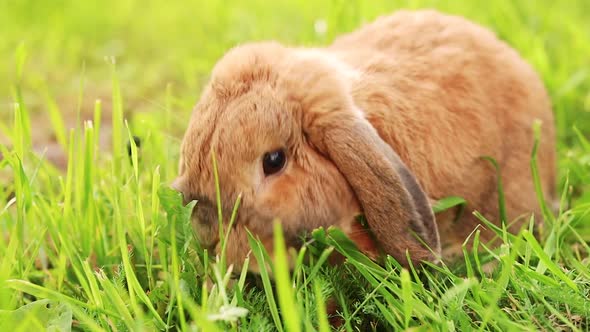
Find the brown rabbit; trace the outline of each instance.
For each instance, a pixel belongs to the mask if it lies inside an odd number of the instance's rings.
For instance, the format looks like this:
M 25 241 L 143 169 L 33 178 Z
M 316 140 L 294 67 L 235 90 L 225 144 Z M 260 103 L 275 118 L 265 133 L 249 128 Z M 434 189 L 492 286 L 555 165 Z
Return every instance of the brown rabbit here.
M 480 222 L 470 212 L 477 210 L 490 220 L 499 224 L 496 171 L 483 156 L 493 157 L 500 165 L 511 229 L 515 232 L 532 213 L 537 221 L 542 220 L 529 165 L 533 142 L 532 126 L 535 120 L 542 120 L 542 140 L 537 154 L 543 189 L 548 200 L 553 198 L 555 178 L 554 125 L 550 102 L 540 77 L 515 51 L 487 30 L 462 18 L 426 10 L 421 11 L 398 11 L 339 38 L 330 47 L 314 49 L 287 47 L 275 42 L 252 43 L 233 48 L 215 66 L 211 79 L 193 113 L 181 147 L 180 175 L 173 185 L 184 194 L 185 201 L 198 200 L 193 217 L 202 244 L 218 251 L 219 237 L 212 154 L 216 155 L 224 220 L 228 219 L 238 195 L 243 195 L 238 216 L 228 244 L 228 262 L 239 265 L 249 252 L 246 228 L 260 238 L 270 251 L 272 247 L 272 223 L 277 217 L 281 222 L 288 242 L 295 246 L 300 235 L 321 226 L 338 226 L 348 233 L 361 249 L 374 257 L 386 252 L 407 266 L 406 250 L 414 263 L 439 259 L 442 245 L 443 258 L 452 256 Z M 430 203 L 450 195 L 461 196 L 468 201 L 467 211 L 454 223 L 456 211 L 448 211 L 434 217 Z M 368 231 L 361 227 L 354 218 L 361 213 L 367 217 Z M 483 230 L 481 239 L 488 242 L 494 237 L 491 231 Z

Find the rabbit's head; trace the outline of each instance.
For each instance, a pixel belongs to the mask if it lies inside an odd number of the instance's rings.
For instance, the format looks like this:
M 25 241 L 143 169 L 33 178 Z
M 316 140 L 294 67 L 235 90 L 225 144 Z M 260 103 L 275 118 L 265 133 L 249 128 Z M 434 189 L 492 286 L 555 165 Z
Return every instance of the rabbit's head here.
M 183 193 L 185 201 L 197 200 L 193 218 L 201 244 L 213 250 L 219 250 L 218 211 L 222 213 L 226 226 L 239 194 L 241 201 L 227 248 L 228 261 L 239 265 L 249 250 L 245 229 L 261 239 L 268 249 L 272 249 L 273 221 L 280 220 L 288 244 L 296 246 L 303 235 L 318 227 L 338 226 L 348 233 L 361 249 L 371 254 L 388 253 L 407 266 L 406 250 L 415 263 L 434 260 L 440 249 L 437 227 L 427 198 L 415 179 L 396 154 L 379 136 L 354 103 L 350 94 L 351 82 L 361 75 L 321 51 L 294 49 L 270 42 L 242 45 L 228 52 L 214 68 L 211 79 L 193 113 L 182 143 L 179 171 L 174 187 Z M 213 156 L 218 174 L 221 206 L 217 206 Z M 364 213 L 370 232 L 357 225 L 356 217 Z

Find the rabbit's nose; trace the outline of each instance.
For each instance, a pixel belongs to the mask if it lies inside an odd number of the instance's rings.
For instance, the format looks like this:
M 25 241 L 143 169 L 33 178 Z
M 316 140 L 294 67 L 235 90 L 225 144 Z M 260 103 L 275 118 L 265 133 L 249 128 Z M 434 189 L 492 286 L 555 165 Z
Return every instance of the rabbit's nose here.
M 192 221 L 196 231 L 200 245 L 204 248 L 211 250 L 213 249 L 219 240 L 218 220 L 216 207 L 206 202 L 208 201 L 198 201 L 193 210 L 192 217 Z
M 189 196 L 183 193 L 182 194 L 182 198 L 183 206 L 185 206 L 189 204 L 192 200 Z
M 204 202 L 197 199 L 192 212 L 193 216 L 193 219 L 199 224 L 209 224 L 210 222 L 209 217 L 211 213 L 210 214 L 211 207 L 207 204 Z

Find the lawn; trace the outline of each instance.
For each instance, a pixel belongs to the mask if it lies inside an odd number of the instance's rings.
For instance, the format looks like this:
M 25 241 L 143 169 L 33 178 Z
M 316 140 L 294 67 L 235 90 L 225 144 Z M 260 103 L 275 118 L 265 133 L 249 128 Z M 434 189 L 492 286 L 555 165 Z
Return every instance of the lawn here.
M 479 330 L 590 330 L 590 1 L 508 0 L 482 1 L 368 1 L 320 0 L 254 1 L 216 0 L 181 2 L 135 1 L 52 1 L 6 0 L 0 3 L 0 138 L 2 158 L 0 168 L 0 330 L 29 331 L 35 329 L 100 331 L 153 330 L 330 331 L 327 311 L 337 305 L 341 331 L 416 330 L 458 331 Z M 314 241 L 298 252 L 283 250 L 277 228 L 277 259 L 270 272 L 254 277 L 225 265 L 224 257 L 213 257 L 198 247 L 189 222 L 190 207 L 182 207 L 181 196 L 167 187 L 176 174 L 180 140 L 190 114 L 216 60 L 231 46 L 251 40 L 274 39 L 290 44 L 323 45 L 366 21 L 401 8 L 429 7 L 465 16 L 490 28 L 520 52 L 541 75 L 552 97 L 558 130 L 560 213 L 546 218 L 541 238 L 536 240 L 529 228 L 514 236 L 498 231 L 505 245 L 476 254 L 465 250 L 465 259 L 458 263 L 404 270 L 392 258 L 380 267 L 355 251 L 338 231 L 317 231 Z M 335 250 L 349 258 L 342 266 L 329 266 L 325 257 Z M 269 260 L 254 240 L 250 260 Z M 290 274 L 285 263 L 288 254 L 299 262 Z M 139 137 L 142 144 L 126 146 L 133 135 Z M 482 266 L 491 261 L 497 268 L 489 273 Z M 311 254 L 308 262 L 302 264 L 304 254 Z

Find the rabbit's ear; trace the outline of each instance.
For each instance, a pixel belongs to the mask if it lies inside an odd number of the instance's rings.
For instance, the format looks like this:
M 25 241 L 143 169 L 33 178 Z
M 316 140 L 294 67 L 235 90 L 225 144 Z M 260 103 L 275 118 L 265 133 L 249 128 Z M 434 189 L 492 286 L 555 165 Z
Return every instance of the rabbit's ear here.
M 312 144 L 330 159 L 349 182 L 360 203 L 369 227 L 382 250 L 396 259 L 400 264 L 407 265 L 406 250 L 409 252 L 411 260 L 415 263 L 422 261 L 436 261 L 440 252 L 440 243 L 437 226 L 428 199 L 415 178 L 391 147 L 382 140 L 370 123 L 356 112 L 348 113 L 334 112 L 330 119 L 322 118 L 323 125 L 313 125 L 306 134 Z

